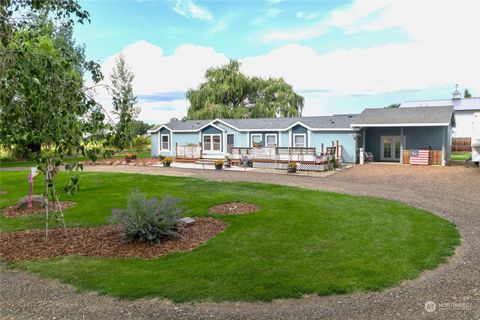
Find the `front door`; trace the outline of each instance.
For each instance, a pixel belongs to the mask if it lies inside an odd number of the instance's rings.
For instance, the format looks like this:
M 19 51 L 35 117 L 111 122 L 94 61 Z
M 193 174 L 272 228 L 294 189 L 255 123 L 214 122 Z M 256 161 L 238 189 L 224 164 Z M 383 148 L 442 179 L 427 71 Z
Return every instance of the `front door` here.
M 401 143 L 400 136 L 381 136 L 381 140 L 380 142 L 381 146 L 381 150 L 380 159 L 384 161 L 399 161 L 400 159 L 400 147 Z
M 227 134 L 227 153 L 231 153 L 231 148 L 234 147 L 234 134 Z

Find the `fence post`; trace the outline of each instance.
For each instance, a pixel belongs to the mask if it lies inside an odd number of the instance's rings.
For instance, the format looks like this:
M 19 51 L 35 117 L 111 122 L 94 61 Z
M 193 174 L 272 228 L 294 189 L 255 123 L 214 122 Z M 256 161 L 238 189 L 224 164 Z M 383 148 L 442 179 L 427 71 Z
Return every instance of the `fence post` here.
M 321 143 L 321 153 L 323 156 L 324 152 L 324 145 L 325 144 Z
M 178 144 L 176 141 L 175 146 L 175 158 L 178 158 Z

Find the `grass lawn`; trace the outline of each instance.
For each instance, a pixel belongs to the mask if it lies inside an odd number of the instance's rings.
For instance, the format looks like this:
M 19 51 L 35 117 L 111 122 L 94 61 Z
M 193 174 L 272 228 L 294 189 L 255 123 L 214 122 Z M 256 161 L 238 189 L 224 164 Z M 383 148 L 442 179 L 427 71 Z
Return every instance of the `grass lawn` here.
M 467 160 L 472 156 L 472 152 L 471 151 L 467 152 L 459 152 L 453 151 L 451 155 L 451 160 L 458 160 L 463 161 Z
M 160 196 L 165 193 L 181 198 L 189 216 L 205 216 L 209 207 L 219 203 L 239 201 L 257 204 L 261 210 L 252 214 L 236 216 L 217 216 L 228 224 L 229 228 L 192 252 L 172 254 L 152 260 L 130 259 L 110 259 L 72 256 L 40 261 L 23 261 L 9 265 L 26 269 L 73 285 L 80 290 L 91 290 L 124 298 L 132 298 L 156 296 L 170 299 L 176 302 L 191 301 L 267 301 L 278 298 L 295 298 L 314 293 L 321 295 L 381 289 L 397 285 L 403 280 L 417 277 L 422 270 L 434 268 L 452 254 L 455 246 L 459 243 L 459 234 L 453 224 L 427 212 L 395 202 L 366 197 L 351 196 L 305 189 L 265 184 L 212 182 L 189 178 L 109 173 L 81 173 L 81 190 L 74 198 L 78 205 L 64 212 L 68 226 L 87 226 L 104 224 L 113 207 L 124 206 L 126 194 L 136 187 L 152 196 Z M 1 189 L 9 193 L 0 196 L 2 207 L 14 204 L 18 198 L 28 193 L 27 172 L 1 172 Z M 42 217 L 0 218 L 1 232 L 42 227 Z M 57 178 L 57 190 L 65 183 L 68 173 L 62 172 Z M 37 178 L 37 193 L 41 192 L 41 178 Z
M 32 160 L 19 160 L 17 161 L 0 161 L 0 168 L 15 167 L 29 167 L 34 166 L 36 165 L 34 161 Z M 73 156 L 71 157 L 65 157 L 65 162 L 80 161 L 89 161 L 88 157 L 84 156 Z M 136 158 L 147 158 L 151 157 L 151 154 L 149 150 L 145 151 L 136 152 L 138 157 Z M 124 154 L 116 154 L 111 158 L 114 158 L 119 159 L 124 157 Z M 99 160 L 104 159 L 102 158 L 104 157 L 100 156 L 98 158 Z M 124 151 L 127 152 L 129 151 Z

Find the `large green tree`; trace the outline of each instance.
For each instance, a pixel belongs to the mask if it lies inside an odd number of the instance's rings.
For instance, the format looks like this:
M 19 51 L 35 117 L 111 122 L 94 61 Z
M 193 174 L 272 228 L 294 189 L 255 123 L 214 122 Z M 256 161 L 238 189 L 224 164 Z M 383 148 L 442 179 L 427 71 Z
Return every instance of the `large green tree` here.
M 24 148 L 38 154 L 43 146 L 49 146 L 60 154 L 80 147 L 85 129 L 85 116 L 97 105 L 89 95 L 84 78 L 87 72 L 96 83 L 102 78 L 98 64 L 86 60 L 83 48 L 76 45 L 72 36 L 75 19 L 81 23 L 88 21 L 88 14 L 73 0 L 20 0 L 13 2 L 3 0 L 0 9 L 0 23 L 0 143 L 5 146 L 15 146 Z
M 115 139 L 115 145 L 123 150 L 127 145 L 131 148 L 132 141 L 135 136 L 134 127 L 134 120 L 139 116 L 140 109 L 134 105 L 137 103 L 137 99 L 133 92 L 133 87 L 132 83 L 134 78 L 134 74 L 130 70 L 126 63 L 124 56 L 120 55 L 116 60 L 116 64 L 111 76 L 112 86 L 113 112 L 118 118 Z
M 226 65 L 216 68 L 211 68 L 207 70 L 205 75 L 206 81 L 200 84 L 199 88 L 188 90 L 187 95 L 190 105 L 187 115 L 188 119 L 240 118 L 281 117 L 289 117 L 300 116 L 304 105 L 304 98 L 293 91 L 293 87 L 280 78 L 272 78 L 264 79 L 257 77 L 249 77 L 239 72 L 240 65 L 238 61 L 232 60 Z

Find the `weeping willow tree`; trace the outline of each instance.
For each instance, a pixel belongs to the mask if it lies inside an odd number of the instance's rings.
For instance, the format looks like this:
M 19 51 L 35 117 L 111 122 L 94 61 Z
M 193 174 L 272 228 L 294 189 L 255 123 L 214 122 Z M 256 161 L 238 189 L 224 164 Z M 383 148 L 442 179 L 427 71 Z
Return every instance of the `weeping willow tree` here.
M 239 69 L 240 65 L 238 61 L 232 60 L 226 65 L 216 68 L 207 69 L 205 76 L 206 80 L 196 89 L 189 89 L 186 96 L 190 103 L 187 116 L 188 119 L 240 118 L 256 118 L 291 117 L 300 116 L 304 105 L 304 98 L 294 92 L 293 88 L 281 78 L 272 78 L 264 79 L 256 77 L 249 77 L 241 73 Z

